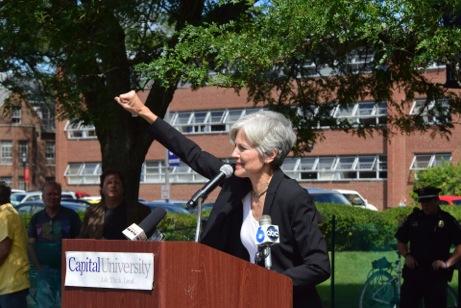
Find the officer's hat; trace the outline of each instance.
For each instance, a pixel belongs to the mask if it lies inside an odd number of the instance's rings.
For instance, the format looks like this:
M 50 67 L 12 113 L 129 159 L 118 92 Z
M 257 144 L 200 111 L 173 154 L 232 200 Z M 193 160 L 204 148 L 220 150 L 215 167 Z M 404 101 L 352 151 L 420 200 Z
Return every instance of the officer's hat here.
M 433 199 L 438 199 L 439 194 L 441 190 L 439 188 L 431 186 L 427 186 L 417 189 L 416 189 L 413 191 L 417 194 L 418 198 L 419 201 L 423 201 Z

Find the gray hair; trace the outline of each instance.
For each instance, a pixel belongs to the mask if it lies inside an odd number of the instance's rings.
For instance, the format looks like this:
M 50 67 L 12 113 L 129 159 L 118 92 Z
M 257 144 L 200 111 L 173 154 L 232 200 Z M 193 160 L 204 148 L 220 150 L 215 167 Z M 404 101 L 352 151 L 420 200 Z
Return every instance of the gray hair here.
M 245 116 L 234 123 L 231 128 L 229 134 L 232 143 L 235 143 L 235 139 L 238 131 L 242 130 L 251 144 L 260 154 L 264 158 L 276 150 L 276 156 L 272 164 L 273 167 L 279 167 L 294 145 L 296 140 L 296 135 L 293 130 L 291 122 L 283 115 L 277 112 L 264 110 L 254 113 Z

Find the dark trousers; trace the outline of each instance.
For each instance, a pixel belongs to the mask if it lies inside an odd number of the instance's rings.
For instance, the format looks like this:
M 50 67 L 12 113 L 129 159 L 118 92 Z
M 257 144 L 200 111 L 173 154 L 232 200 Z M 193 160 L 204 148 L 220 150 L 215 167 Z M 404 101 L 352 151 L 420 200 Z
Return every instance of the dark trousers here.
M 27 300 L 26 300 L 28 293 L 28 289 L 27 289 L 16 292 L 7 294 L 0 295 L 0 308 L 27 308 Z
M 401 287 L 400 302 L 400 308 L 416 308 L 420 307 L 421 302 L 424 301 L 425 308 L 446 308 L 447 304 L 447 283 L 448 285 L 447 274 L 445 271 L 435 271 L 429 267 L 423 268 L 419 267 L 415 269 L 411 270 L 405 267 L 403 271 L 403 283 Z

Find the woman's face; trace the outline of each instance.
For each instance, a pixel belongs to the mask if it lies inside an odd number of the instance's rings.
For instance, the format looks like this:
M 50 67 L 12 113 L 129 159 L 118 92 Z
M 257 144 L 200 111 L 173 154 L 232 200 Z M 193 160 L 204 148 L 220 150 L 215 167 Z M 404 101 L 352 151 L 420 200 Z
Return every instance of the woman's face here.
M 122 182 L 119 176 L 115 174 L 111 174 L 106 177 L 105 177 L 101 191 L 102 195 L 107 198 L 114 198 L 121 197 L 123 194 L 123 187 Z
M 234 149 L 232 153 L 232 157 L 236 160 L 235 170 L 234 172 L 235 176 L 242 177 L 250 177 L 257 174 L 262 172 L 264 165 L 264 159 L 259 153 L 250 143 L 247 139 L 245 134 L 243 130 L 239 130 L 236 135 Z

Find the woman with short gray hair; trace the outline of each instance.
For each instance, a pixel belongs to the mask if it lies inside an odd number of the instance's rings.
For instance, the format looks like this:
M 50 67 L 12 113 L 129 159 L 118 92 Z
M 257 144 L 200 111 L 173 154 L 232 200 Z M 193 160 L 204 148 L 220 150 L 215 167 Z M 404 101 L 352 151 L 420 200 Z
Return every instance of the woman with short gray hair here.
M 230 129 L 230 139 L 234 147 L 231 155 L 235 162 L 234 174 L 223 180 L 221 189 L 200 239 L 205 244 L 253 263 L 264 263 L 264 258 L 258 258 L 261 254 L 261 248 L 256 243 L 256 234 L 260 221 L 269 215 L 274 225 L 278 225 L 280 242 L 271 247 L 272 264 L 266 266 L 291 278 L 293 283 L 293 307 L 322 307 L 321 302 L 315 287 L 329 277 L 330 270 L 326 242 L 318 227 L 319 215 L 308 192 L 295 181 L 286 176 L 279 167 L 295 143 L 296 137 L 290 121 L 281 114 L 270 111 L 261 111 L 249 115 L 237 121 Z M 154 138 L 171 151 L 198 173 L 210 179 L 217 175 L 224 163 L 213 155 L 204 151 L 196 144 L 161 119 L 144 105 L 133 90 L 115 98 L 119 105 L 131 113 L 140 116 L 150 124 L 149 131 Z
M 293 130 L 291 122 L 281 114 L 273 111 L 259 111 L 261 112 L 252 113 L 240 119 L 233 124 L 230 130 L 230 139 L 235 145 L 235 139 L 239 130 L 242 130 L 250 143 L 252 143 L 254 148 L 264 157 L 271 154 L 274 149 L 277 153 L 272 164 L 274 168 L 282 165 L 283 161 L 293 147 L 296 140 L 296 136 Z

